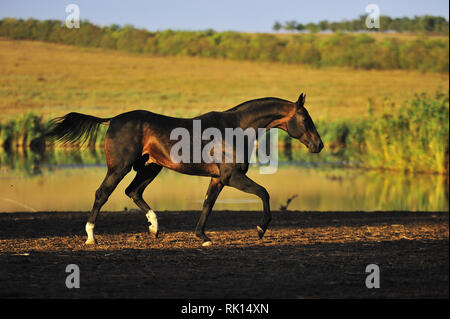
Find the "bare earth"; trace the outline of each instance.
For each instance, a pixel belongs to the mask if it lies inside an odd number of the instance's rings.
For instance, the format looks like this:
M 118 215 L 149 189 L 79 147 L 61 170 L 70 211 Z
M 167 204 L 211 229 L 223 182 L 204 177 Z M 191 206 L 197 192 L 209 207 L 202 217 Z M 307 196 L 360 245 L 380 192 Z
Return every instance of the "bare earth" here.
M 274 212 L 271 226 L 262 240 L 258 239 L 255 227 L 261 216 L 261 212 L 214 211 L 208 220 L 207 233 L 214 243 L 211 247 L 203 247 L 193 233 L 200 212 L 158 212 L 161 235 L 156 239 L 148 232 L 144 215 L 137 212 L 121 212 L 101 213 L 97 223 L 96 233 L 99 243 L 96 247 L 85 246 L 84 227 L 88 212 L 0 213 L 0 298 L 411 298 L 449 298 L 449 216 L 447 212 L 436 213 L 404 212 Z M 377 264 L 380 269 L 380 289 L 368 289 L 365 284 L 367 274 L 365 270 L 368 264 Z M 68 289 L 65 284 L 68 275 L 65 271 L 68 264 L 77 264 L 80 269 L 80 289 Z

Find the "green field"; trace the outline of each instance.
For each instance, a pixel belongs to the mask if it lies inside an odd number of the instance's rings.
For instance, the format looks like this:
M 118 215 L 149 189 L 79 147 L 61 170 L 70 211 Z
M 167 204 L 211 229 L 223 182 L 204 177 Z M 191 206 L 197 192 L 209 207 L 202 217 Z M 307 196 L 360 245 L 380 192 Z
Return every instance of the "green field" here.
M 187 116 L 214 110 L 224 110 L 247 100 L 269 96 L 296 100 L 301 91 L 307 94 L 307 107 L 314 119 L 326 119 L 333 121 L 338 119 L 359 117 L 367 114 L 369 100 L 377 110 L 394 104 L 398 106 L 420 92 L 433 93 L 438 90 L 447 90 L 449 83 L 448 73 L 427 73 L 416 71 L 394 70 L 357 70 L 346 68 L 315 69 L 307 66 L 269 62 L 255 62 L 193 57 L 157 57 L 141 54 L 129 54 L 113 50 L 84 48 L 30 41 L 17 41 L 2 39 L 0 43 L 0 110 L 5 118 L 30 111 L 47 116 L 58 116 L 74 110 L 100 116 L 110 116 L 132 109 L 145 109 L 170 115 Z

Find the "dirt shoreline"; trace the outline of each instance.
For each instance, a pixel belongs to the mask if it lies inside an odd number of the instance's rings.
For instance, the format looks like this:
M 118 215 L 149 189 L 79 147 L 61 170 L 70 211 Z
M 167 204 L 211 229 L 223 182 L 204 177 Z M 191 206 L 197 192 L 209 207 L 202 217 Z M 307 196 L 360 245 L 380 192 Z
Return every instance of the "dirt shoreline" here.
M 84 246 L 84 228 L 88 212 L 0 213 L 0 298 L 449 298 L 449 213 L 443 212 L 274 212 L 271 226 L 262 241 L 257 238 L 256 227 L 262 212 L 214 211 L 208 221 L 207 233 L 214 243 L 211 247 L 201 247 L 201 242 L 194 236 L 193 231 L 200 212 L 196 211 L 179 212 L 158 212 L 161 236 L 157 240 L 148 233 L 144 215 L 137 212 L 102 212 L 97 222 L 96 233 L 99 244 L 94 247 Z M 64 283 L 68 275 L 65 271 L 67 264 L 77 264 L 80 269 L 80 289 L 68 289 Z M 380 289 L 369 289 L 365 286 L 366 268 L 371 263 L 380 267 Z

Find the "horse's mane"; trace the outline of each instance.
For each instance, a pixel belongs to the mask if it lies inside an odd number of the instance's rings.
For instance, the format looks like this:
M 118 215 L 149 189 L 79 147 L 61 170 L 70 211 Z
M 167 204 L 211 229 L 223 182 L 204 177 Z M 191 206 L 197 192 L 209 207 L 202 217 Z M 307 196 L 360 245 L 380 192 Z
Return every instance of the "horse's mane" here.
M 255 107 L 276 103 L 292 103 L 288 101 L 283 99 L 272 97 L 264 97 L 266 98 L 261 98 L 247 101 L 225 111 L 226 112 L 239 111 L 248 109 L 248 107 Z

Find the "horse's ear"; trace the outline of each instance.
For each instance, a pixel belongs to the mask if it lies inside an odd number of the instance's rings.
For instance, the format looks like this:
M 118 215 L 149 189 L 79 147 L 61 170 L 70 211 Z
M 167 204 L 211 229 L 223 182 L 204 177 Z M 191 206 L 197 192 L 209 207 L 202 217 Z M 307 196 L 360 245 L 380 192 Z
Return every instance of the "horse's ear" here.
M 304 106 L 306 95 L 302 93 L 301 94 L 299 97 L 297 102 L 295 103 L 299 106 Z

